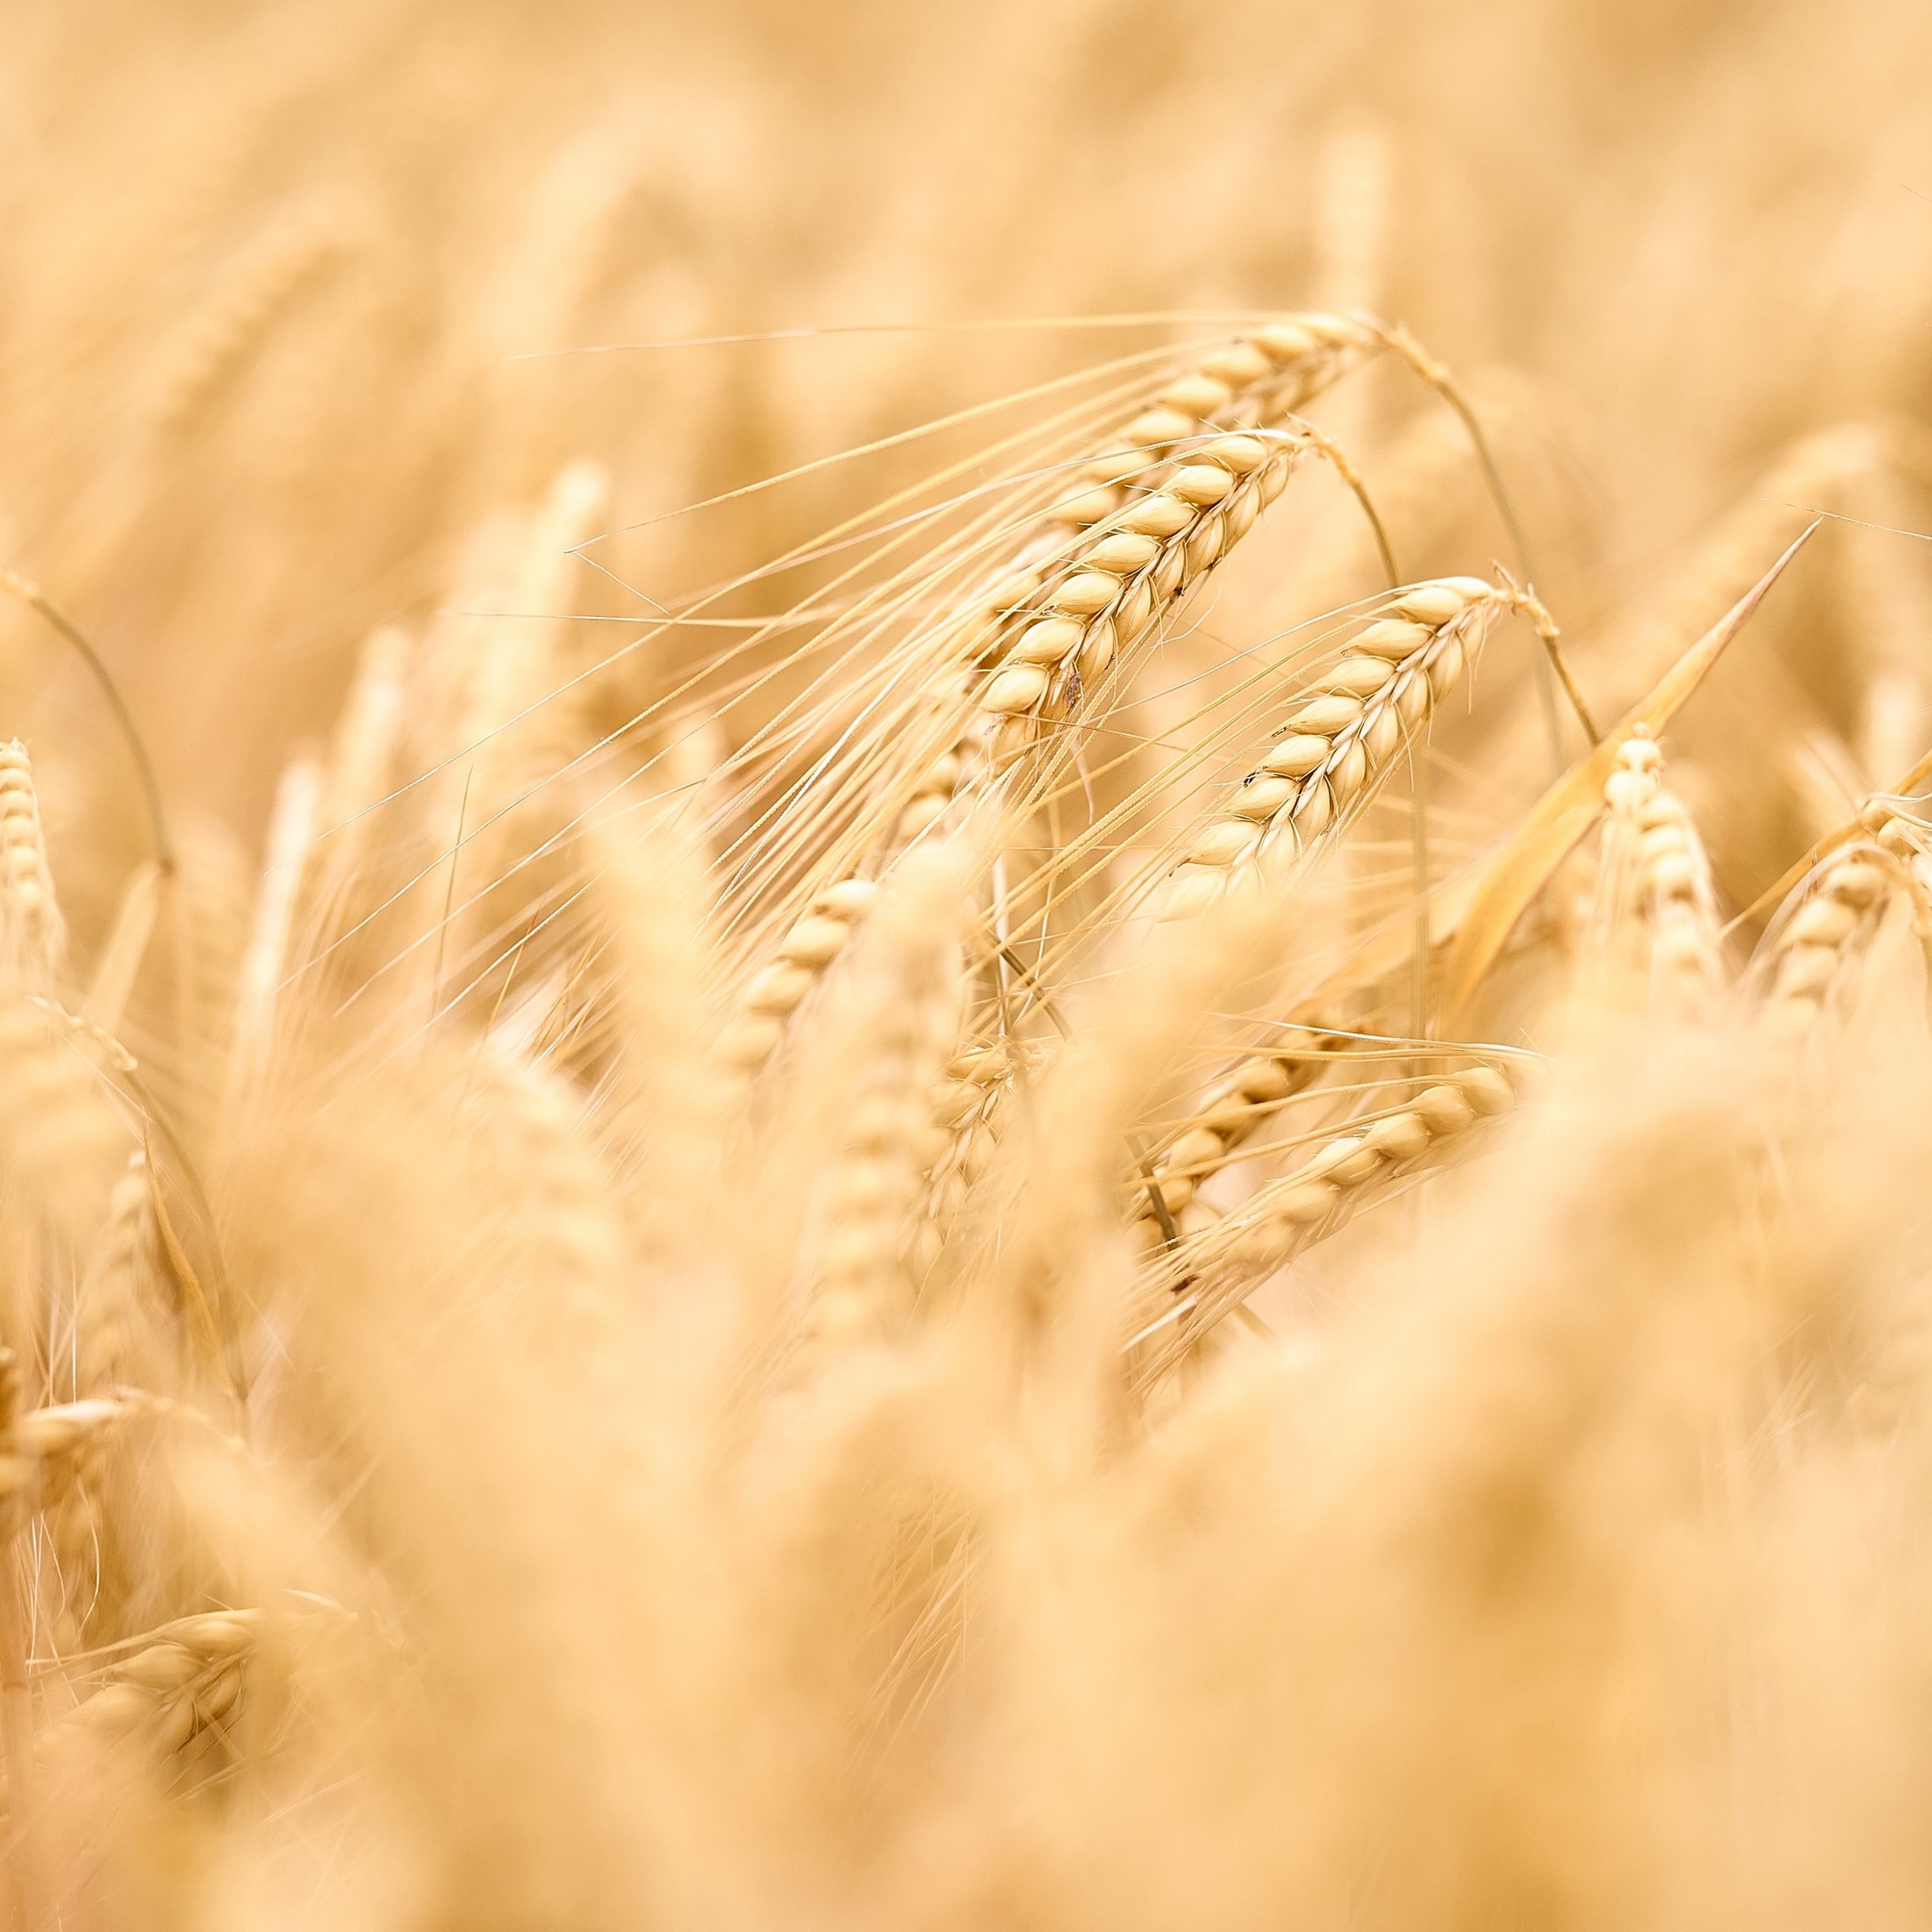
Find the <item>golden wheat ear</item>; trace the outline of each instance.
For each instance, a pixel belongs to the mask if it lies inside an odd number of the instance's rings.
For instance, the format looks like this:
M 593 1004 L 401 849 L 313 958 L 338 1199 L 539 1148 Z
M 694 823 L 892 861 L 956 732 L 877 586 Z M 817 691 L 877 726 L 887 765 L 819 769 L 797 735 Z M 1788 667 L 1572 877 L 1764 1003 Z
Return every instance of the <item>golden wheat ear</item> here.
M 1143 1392 L 1178 1364 L 1199 1339 L 1308 1246 L 1334 1232 L 1392 1187 L 1424 1174 L 1468 1150 L 1471 1129 L 1514 1108 L 1516 1096 L 1512 1082 L 1492 1067 L 1479 1065 L 1430 1085 L 1366 1124 L 1334 1136 L 1287 1175 L 1259 1188 L 1240 1205 L 1159 1257 L 1148 1268 L 1135 1303 L 1136 1323 L 1125 1345 L 1131 1382 Z
M 1166 612 L 1204 580 L 1252 527 L 1315 441 L 1285 424 L 1295 410 L 1372 352 L 1373 338 L 1363 324 L 1342 318 L 1310 315 L 1266 325 L 1203 358 L 1192 373 L 1166 385 L 1112 442 L 1083 464 L 1082 488 L 1053 502 L 998 572 L 932 628 L 938 659 L 925 682 L 948 725 L 914 734 L 923 751 L 904 772 L 876 850 L 816 894 L 862 886 L 914 841 L 934 835 L 966 806 L 991 802 L 1021 811 L 1057 784 L 1071 748 L 1066 728 L 1075 719 L 1101 714 L 1160 635 Z M 746 988 L 745 1012 L 727 1047 L 736 1063 L 753 1072 L 768 1059 L 811 980 L 767 968 Z
M 38 796 L 26 748 L 16 740 L 0 744 L 0 950 L 8 967 L 28 984 L 42 989 L 51 986 L 64 964 L 66 938 L 47 857 Z
M 1798 1052 L 1815 1040 L 1834 1004 L 1842 1003 L 1893 907 L 1901 909 L 1929 966 L 1932 968 L 1932 897 L 1909 865 L 1876 842 L 1863 850 L 1855 845 L 1836 852 L 1805 879 L 1766 934 L 1747 983 L 1759 990 L 1757 1016 L 1762 1031 L 1789 1051 Z
M 1423 585 L 1394 598 L 1384 615 L 1352 638 L 1346 653 L 1314 682 L 1314 694 L 1288 716 L 1281 735 L 1225 808 L 1190 836 L 1186 857 L 1165 884 L 1162 913 L 1168 919 L 1190 916 L 1213 904 L 1230 884 L 1280 852 L 1283 862 L 1313 850 L 1328 832 L 1359 813 L 1479 651 L 1488 622 L 1508 602 L 1507 595 L 1477 578 L 1453 578 Z
M 1587 917 L 1587 942 L 1578 974 L 1580 1004 L 1585 1016 L 1602 1018 L 1644 1006 L 1679 1022 L 1709 1017 L 1725 977 L 1714 892 L 1708 860 L 1689 812 L 1664 782 L 1662 754 L 1647 728 L 1639 725 L 1618 745 L 1616 765 L 1605 782 L 1605 811 Z

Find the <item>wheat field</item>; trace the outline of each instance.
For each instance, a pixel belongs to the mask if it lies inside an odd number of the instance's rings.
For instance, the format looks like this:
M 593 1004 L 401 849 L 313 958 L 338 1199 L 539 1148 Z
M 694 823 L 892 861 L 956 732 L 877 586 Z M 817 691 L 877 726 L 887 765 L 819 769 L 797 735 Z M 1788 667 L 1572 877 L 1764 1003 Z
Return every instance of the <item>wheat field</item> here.
M 0 85 L 0 1915 L 41 1928 L 845 1928 L 956 1932 L 1917 1930 L 1932 1918 L 1932 14 L 1896 0 L 982 0 L 960 9 L 757 0 L 80 0 L 10 10 Z

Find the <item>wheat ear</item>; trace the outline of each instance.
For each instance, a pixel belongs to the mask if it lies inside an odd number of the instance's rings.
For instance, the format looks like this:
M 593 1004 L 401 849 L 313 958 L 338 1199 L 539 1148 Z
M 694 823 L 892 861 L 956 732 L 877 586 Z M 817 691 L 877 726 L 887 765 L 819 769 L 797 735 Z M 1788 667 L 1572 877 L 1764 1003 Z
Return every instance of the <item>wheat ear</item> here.
M 1164 918 L 1191 917 L 1215 903 L 1232 880 L 1279 849 L 1286 856 L 1306 851 L 1362 807 L 1479 650 L 1488 622 L 1515 597 L 1477 578 L 1458 578 L 1424 584 L 1393 600 L 1388 615 L 1364 628 L 1286 721 L 1283 734 L 1244 781 L 1233 801 L 1193 835 L 1184 859 L 1166 882 L 1161 909 Z
M 1011 1112 L 1012 1094 L 1027 1064 L 1024 1046 L 1018 1041 L 994 1040 L 966 1047 L 955 1054 L 932 1090 L 928 1118 L 938 1146 L 927 1172 L 927 1192 L 922 1215 L 931 1229 L 920 1238 L 928 1255 L 943 1243 L 945 1232 L 963 1209 L 968 1192 L 992 1166 Z
M 1813 1035 L 1840 979 L 1869 944 L 1886 906 L 1894 895 L 1903 893 L 1911 902 L 1922 942 L 1930 926 L 1926 892 L 1895 854 L 1880 844 L 1861 852 L 1856 846 L 1836 854 L 1815 870 L 1793 895 L 1797 909 L 1768 934 L 1763 952 L 1764 988 L 1758 1008 L 1760 1024 L 1773 1039 L 1790 1047 L 1799 1047 Z
M 110 1198 L 106 1226 L 98 1248 L 79 1286 L 75 1312 L 75 1385 L 83 1397 L 128 1384 L 152 1388 L 166 1385 L 160 1354 L 159 1235 L 155 1221 L 152 1180 L 145 1148 L 136 1147 Z
M 864 922 L 876 902 L 879 888 L 871 880 L 854 878 L 837 882 L 816 895 L 806 914 L 794 923 L 778 946 L 776 961 L 758 971 L 740 995 L 737 1013 L 721 1040 L 719 1056 L 727 1066 L 743 1074 L 754 1072 L 769 1059 L 783 1038 L 784 1023 L 845 949 L 856 928 Z
M 294 211 L 274 223 L 169 344 L 142 406 L 154 430 L 169 437 L 184 434 L 230 384 L 308 284 L 337 259 L 345 244 L 341 229 L 315 208 Z
M 1660 1012 L 1682 1020 L 1705 1013 L 1724 976 L 1715 894 L 1704 848 L 1686 807 L 1664 783 L 1662 755 L 1648 728 L 1640 724 L 1617 747 L 1616 762 L 1604 784 L 1605 816 L 1594 910 L 1598 966 L 1615 973 L 1623 970 L 1630 954 L 1639 953 L 1651 1003 Z
M 962 993 L 957 934 L 934 917 L 936 895 L 926 880 L 907 878 L 868 945 L 867 977 L 859 991 L 872 1013 L 839 1150 L 826 1180 L 826 1229 L 818 1256 L 818 1287 L 810 1313 L 813 1332 L 821 1336 L 866 1333 L 889 1322 L 905 1298 L 912 1276 L 932 1261 L 929 1227 L 916 1213 L 932 1159 L 930 1098 L 934 1084 L 958 1039 Z
M 177 1753 L 204 1731 L 231 1722 L 241 1701 L 248 1671 L 259 1647 L 263 1622 L 261 1612 L 246 1610 L 210 1612 L 178 1619 L 151 1632 L 106 1670 L 100 1688 L 73 1711 L 43 1730 L 38 1741 L 40 1754 L 50 1762 L 84 1765 L 103 1750 L 138 1742 L 160 1756 Z
M 1226 1164 L 1236 1149 L 1292 1097 L 1307 1090 L 1347 1042 L 1337 1034 L 1299 1030 L 1266 1049 L 1251 1053 L 1208 1090 L 1188 1125 L 1152 1159 L 1150 1179 L 1169 1216 L 1180 1214 L 1193 1202 L 1200 1182 Z M 1145 1188 L 1136 1192 L 1136 1234 L 1141 1246 L 1151 1246 L 1165 1232 Z
M 0 1183 L 11 1192 L 16 1208 L 39 1216 L 71 1247 L 83 1251 L 95 1235 L 116 1172 L 124 1160 L 130 1135 L 104 1094 L 97 1067 L 90 1060 L 91 1039 L 76 1035 L 72 1016 L 0 980 Z
M 1372 331 L 1347 318 L 1309 315 L 1266 325 L 1202 359 L 1192 373 L 1167 386 L 1106 449 L 1084 464 L 1082 489 L 1058 503 L 950 627 L 947 655 L 963 668 L 940 674 L 934 696 L 958 726 L 918 773 L 896 816 L 886 857 L 932 829 L 962 794 L 989 781 L 1010 787 L 1025 752 L 1077 711 L 1090 686 L 1119 681 L 1132 650 L 1156 631 L 1162 613 L 1202 580 L 1252 526 L 1312 441 L 1274 427 L 1376 347 Z M 826 964 L 784 957 L 753 977 L 724 1039 L 724 1058 L 743 1071 L 756 1071 L 776 1048 L 784 1023 Z M 836 883 L 833 892 L 864 884 L 855 878 Z
M 900 841 L 915 836 L 941 814 L 970 774 L 1000 768 L 1058 722 L 1074 713 L 1084 695 L 1152 632 L 1167 604 L 1186 595 L 1246 534 L 1314 441 L 1275 428 L 1336 364 L 1334 342 L 1305 340 L 1297 331 L 1293 358 L 1279 362 L 1251 339 L 1168 388 L 1124 433 L 1121 447 L 1088 462 L 1088 488 L 1058 506 L 1043 533 L 987 590 L 952 638 L 951 653 L 967 666 L 952 688 L 969 712 L 956 742 L 923 774 L 897 821 Z M 1278 332 L 1265 338 L 1286 350 L 1292 341 Z M 1223 378 L 1246 375 L 1238 389 Z
M 1432 1085 L 1373 1124 L 1336 1135 L 1291 1173 L 1262 1188 L 1203 1232 L 1159 1257 L 1146 1269 L 1136 1305 L 1160 1311 L 1138 1326 L 1127 1346 L 1132 1356 L 1132 1381 L 1143 1389 L 1160 1378 L 1205 1332 L 1295 1255 L 1342 1225 L 1388 1184 L 1434 1166 L 1460 1146 L 1478 1121 L 1505 1113 L 1516 1104 L 1512 1082 L 1493 1068 L 1481 1065 Z
M 0 744 L 0 946 L 7 964 L 29 986 L 44 986 L 56 979 L 64 960 L 65 936 L 47 857 L 38 797 L 26 748 L 19 740 Z

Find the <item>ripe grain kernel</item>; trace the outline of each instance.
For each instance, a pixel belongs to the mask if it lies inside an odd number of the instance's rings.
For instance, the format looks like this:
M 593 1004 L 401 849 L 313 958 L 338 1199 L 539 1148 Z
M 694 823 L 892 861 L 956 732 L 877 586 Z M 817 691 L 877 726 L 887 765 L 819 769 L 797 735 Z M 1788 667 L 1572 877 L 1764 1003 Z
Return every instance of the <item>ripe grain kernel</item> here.
M 1182 1135 L 1169 1147 L 1162 1159 L 1162 1170 L 1197 1170 L 1209 1168 L 1221 1160 L 1226 1150 L 1220 1137 L 1207 1128 L 1197 1126 Z
M 940 1082 L 932 1089 L 928 1102 L 933 1118 L 941 1125 L 956 1130 L 978 1113 L 980 1096 L 976 1090 L 968 1082 L 957 1078 Z
M 1395 706 L 1395 715 L 1406 724 L 1419 724 L 1428 715 L 1432 694 L 1427 676 L 1412 665 L 1399 676 L 1389 690 L 1389 704 Z
M 1122 576 L 1143 568 L 1158 555 L 1159 545 L 1154 538 L 1126 532 L 1108 533 L 1080 558 L 1082 565 L 1092 569 Z
M 1256 821 L 1271 818 L 1296 796 L 1298 788 L 1289 778 L 1270 775 L 1254 778 L 1244 784 L 1231 802 L 1231 811 L 1244 818 Z
M 1171 537 L 1193 523 L 1195 513 L 1189 506 L 1164 493 L 1155 493 L 1126 506 L 1117 519 L 1118 528 L 1133 532 L 1160 538 Z
M 970 1049 L 956 1055 L 948 1065 L 948 1072 L 954 1078 L 982 1085 L 992 1084 L 1004 1077 L 1010 1064 L 1005 1050 L 995 1046 Z
M 1366 712 L 1360 740 L 1373 767 L 1378 769 L 1390 762 L 1402 742 L 1401 719 L 1393 704 L 1385 701 L 1372 706 Z
M 1704 945 L 1695 930 L 1676 926 L 1660 932 L 1654 943 L 1652 959 L 1658 968 L 1666 973 L 1703 970 L 1706 956 Z
M 1292 732 L 1330 737 L 1358 722 L 1361 715 L 1361 706 L 1355 698 L 1342 695 L 1321 696 L 1298 706 L 1287 721 Z
M 1505 1112 L 1515 1105 L 1515 1090 L 1502 1073 L 1489 1066 L 1476 1066 L 1463 1070 L 1455 1075 L 1455 1084 L 1478 1114 L 1488 1117 Z
M 1250 343 L 1241 342 L 1216 351 L 1202 358 L 1199 371 L 1209 379 L 1225 385 L 1232 392 L 1248 388 L 1272 376 L 1275 368 L 1271 359 Z
M 1435 636 L 1434 628 L 1425 624 L 1394 618 L 1382 620 L 1368 627 L 1352 641 L 1352 650 L 1394 662 L 1405 658 L 1426 646 Z
M 1271 1201 L 1273 1214 L 1281 1221 L 1293 1226 L 1306 1226 L 1318 1222 L 1332 1212 L 1340 1197 L 1340 1189 L 1328 1180 L 1313 1178 L 1287 1187 Z
M 1604 784 L 1604 800 L 1612 811 L 1624 813 L 1633 813 L 1648 799 L 1654 790 L 1655 781 L 1648 774 L 1620 766 L 1612 772 Z
M 1154 1184 L 1170 1214 L 1178 1213 L 1193 1199 L 1196 1187 L 1196 1180 L 1189 1176 L 1170 1173 L 1157 1175 Z
M 1324 776 L 1338 806 L 1345 806 L 1353 800 L 1365 784 L 1368 773 L 1367 755 L 1358 738 L 1343 746 Z
M 1137 448 L 1111 451 L 1087 460 L 1082 466 L 1082 474 L 1093 482 L 1105 485 L 1115 484 L 1140 477 L 1148 470 L 1154 460 L 1145 449 Z
M 860 879 L 848 879 L 835 883 L 817 895 L 813 902 L 814 908 L 831 916 L 850 921 L 863 918 L 872 910 L 878 900 L 879 889 L 875 881 Z
M 1131 584 L 1124 593 L 1114 615 L 1114 627 L 1121 639 L 1129 642 L 1138 638 L 1152 622 L 1156 608 L 1156 593 L 1151 583 L 1144 580 Z
M 1874 904 L 1884 888 L 1884 876 L 1878 867 L 1863 860 L 1852 860 L 1835 866 L 1827 876 L 1822 889 L 1831 896 L 1853 907 L 1862 908 Z
M 1278 741 L 1264 756 L 1261 764 L 1266 770 L 1288 777 L 1302 777 L 1312 772 L 1326 760 L 1333 749 L 1331 736 L 1311 733 L 1293 733 Z
M 1446 584 L 1432 583 L 1418 586 L 1393 600 L 1389 608 L 1392 619 L 1411 620 L 1431 630 L 1438 628 L 1461 613 L 1466 600 L 1457 590 Z
M 1157 400 L 1162 406 L 1190 418 L 1189 428 L 1191 432 L 1194 422 L 1207 420 L 1227 407 L 1232 399 L 1232 392 L 1224 384 L 1205 376 L 1195 375 L 1180 379 L 1160 392 Z
M 1254 1112 L 1236 1093 L 1224 1087 L 1216 1090 L 1203 1102 L 1198 1111 L 1202 1124 L 1218 1134 L 1226 1143 L 1231 1144 L 1243 1137 L 1254 1120 Z
M 778 1019 L 763 1016 L 751 1016 L 737 1018 L 727 1028 L 719 1040 L 719 1057 L 727 1066 L 754 1069 L 771 1057 L 782 1037 L 782 1028 Z
M 1353 1135 L 1339 1137 L 1318 1150 L 1300 1172 L 1300 1178 L 1330 1180 L 1341 1185 L 1354 1186 L 1379 1172 L 1386 1163 L 1381 1152 L 1366 1144 L 1365 1136 Z
M 1258 438 L 1246 436 L 1230 436 L 1220 438 L 1199 452 L 1202 461 L 1215 464 L 1238 476 L 1248 476 L 1260 468 L 1268 456 L 1268 446 Z
M 747 987 L 742 1004 L 748 1012 L 781 1018 L 793 1012 L 814 982 L 815 975 L 798 965 L 779 963 L 764 968 L 755 975 Z
M 1234 1077 L 1233 1089 L 1246 1100 L 1259 1105 L 1286 1100 L 1293 1090 L 1293 1082 L 1285 1064 L 1272 1055 L 1254 1055 L 1244 1063 Z
M 1778 969 L 1776 986 L 1778 993 L 1783 997 L 1820 997 L 1828 988 L 1838 970 L 1840 958 L 1835 947 L 1802 944 L 1793 946 L 1784 953 Z
M 1478 1116 L 1468 1096 L 1460 1088 L 1444 1084 L 1430 1087 L 1414 1097 L 1409 1110 L 1423 1120 L 1432 1133 L 1442 1137 L 1466 1130 Z
M 1426 671 L 1430 685 L 1438 699 L 1459 682 L 1465 666 L 1465 650 L 1460 639 L 1452 637 L 1446 640 L 1438 654 L 1426 663 Z
M 1234 479 L 1227 470 L 1211 465 L 1203 464 L 1182 468 L 1167 480 L 1163 487 L 1168 492 L 1185 502 L 1202 506 L 1218 504 L 1234 488 Z
M 1695 893 L 1697 880 L 1696 871 L 1689 858 L 1680 852 L 1658 858 L 1648 869 L 1648 879 L 1653 892 L 1662 898 L 1688 898 Z
M 1261 1220 L 1240 1231 L 1231 1252 L 1234 1258 L 1258 1274 L 1270 1272 L 1286 1257 L 1293 1245 L 1292 1215 L 1279 1212 L 1275 1218 Z M 1319 1214 L 1308 1218 L 1319 1219 Z
M 1192 578 L 1204 574 L 1220 556 L 1225 547 L 1226 520 L 1219 513 L 1211 513 L 1203 518 L 1193 532 L 1185 538 L 1185 554 L 1188 575 Z
M 984 708 L 992 712 L 1012 715 L 1029 711 L 1046 692 L 1048 680 L 1046 670 L 1034 665 L 1018 665 L 1000 670 L 990 682 L 982 700 Z
M 1256 828 L 1244 820 L 1226 819 L 1212 823 L 1196 840 L 1188 855 L 1192 864 L 1228 866 L 1250 854 L 1258 838 Z
M 1186 919 L 1202 913 L 1218 901 L 1226 888 L 1228 875 L 1224 867 L 1184 863 L 1170 876 L 1164 889 L 1160 910 L 1162 919 L 1172 920 Z
M 1020 666 L 1048 666 L 1059 664 L 1079 646 L 1085 628 L 1082 623 L 1071 618 L 1053 618 L 1033 625 L 1020 634 L 1010 655 L 1010 662 Z M 1024 706 L 993 705 L 988 698 L 988 706 L 992 709 L 1020 709 Z
M 1406 1111 L 1376 1123 L 1368 1131 L 1364 1144 L 1378 1150 L 1394 1162 L 1405 1162 L 1420 1154 L 1428 1144 L 1431 1136 L 1430 1128 L 1416 1112 Z
M 1145 411 L 1131 422 L 1124 433 L 1124 441 L 1144 447 L 1156 448 L 1171 444 L 1195 433 L 1193 419 L 1175 410 L 1165 407 Z
M 1258 488 L 1250 487 L 1238 490 L 1228 500 L 1222 514 L 1229 545 L 1240 540 L 1252 526 L 1264 505 Z
M 1121 492 L 1117 488 L 1101 488 L 1073 495 L 1054 506 L 1052 514 L 1059 520 L 1073 525 L 1084 526 L 1100 524 L 1112 516 L 1122 502 Z
M 1084 684 L 1090 688 L 1112 664 L 1117 650 L 1117 628 L 1113 621 L 1102 616 L 1093 620 L 1087 625 L 1078 660 L 1078 669 Z
M 838 956 L 850 938 L 850 928 L 844 922 L 827 917 L 808 916 L 794 927 L 782 942 L 779 950 L 780 958 L 791 964 L 822 968 Z
M 1349 656 L 1341 658 L 1321 680 L 1324 688 L 1344 692 L 1360 700 L 1380 692 L 1391 680 L 1390 665 L 1378 656 Z
M 994 585 L 987 595 L 986 604 L 988 611 L 1000 616 L 1030 608 L 1040 589 L 1040 577 L 1037 571 L 1025 570 L 1010 573 Z
M 1081 572 L 1067 578 L 1051 593 L 1050 603 L 1054 610 L 1080 616 L 1091 616 L 1109 607 L 1121 593 L 1118 579 L 1097 571 Z
M 948 751 L 934 759 L 916 782 L 921 791 L 939 791 L 950 793 L 956 784 L 962 770 L 962 761 L 956 754 Z
M 1292 822 L 1296 836 L 1305 844 L 1324 832 L 1335 817 L 1335 800 L 1328 784 L 1318 778 L 1306 782 L 1292 815 Z
M 1320 347 L 1319 340 L 1312 331 L 1297 323 L 1284 322 L 1265 324 L 1252 332 L 1247 339 L 1262 354 L 1279 368 L 1304 361 Z
M 1364 333 L 1360 326 L 1346 316 L 1319 312 L 1303 315 L 1298 320 L 1318 340 L 1327 345 L 1337 346 L 1352 344 L 1360 340 Z

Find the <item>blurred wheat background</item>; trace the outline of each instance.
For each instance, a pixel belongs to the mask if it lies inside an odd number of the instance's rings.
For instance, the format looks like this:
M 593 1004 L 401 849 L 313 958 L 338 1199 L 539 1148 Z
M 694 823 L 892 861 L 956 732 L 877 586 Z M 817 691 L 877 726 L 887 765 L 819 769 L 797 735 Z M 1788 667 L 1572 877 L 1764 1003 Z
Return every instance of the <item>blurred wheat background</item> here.
M 0 1739 L 11 1920 L 39 1927 L 1778 1928 L 1917 1928 L 1932 1917 L 1932 1290 L 1927 960 L 1932 952 L 1932 12 L 1889 0 L 983 0 L 968 7 L 510 0 L 77 0 L 10 10 L 0 77 Z

